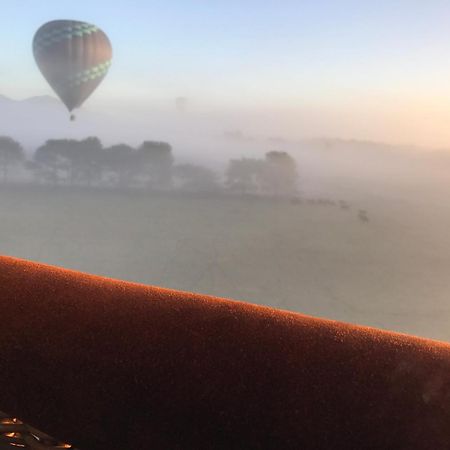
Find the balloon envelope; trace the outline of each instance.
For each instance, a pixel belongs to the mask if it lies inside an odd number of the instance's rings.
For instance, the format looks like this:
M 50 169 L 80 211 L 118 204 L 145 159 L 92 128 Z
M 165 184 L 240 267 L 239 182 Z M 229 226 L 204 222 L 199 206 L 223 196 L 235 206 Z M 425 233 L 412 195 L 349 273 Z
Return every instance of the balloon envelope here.
M 41 72 L 57 95 L 70 111 L 78 107 L 94 92 L 106 75 L 111 64 L 112 56 L 112 49 L 111 44 L 106 34 L 96 26 L 83 22 L 68 20 L 58 20 L 45 23 L 36 33 L 33 40 L 33 51 L 36 62 Z

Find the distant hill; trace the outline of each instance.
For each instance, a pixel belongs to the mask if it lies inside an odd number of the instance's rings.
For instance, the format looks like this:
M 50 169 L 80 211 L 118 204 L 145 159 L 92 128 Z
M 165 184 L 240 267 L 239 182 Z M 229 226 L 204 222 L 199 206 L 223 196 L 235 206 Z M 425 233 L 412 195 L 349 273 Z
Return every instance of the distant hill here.
M 109 110 L 85 106 L 75 111 L 76 121 L 71 123 L 66 107 L 56 98 L 49 95 L 39 96 L 18 100 L 0 94 L 0 135 L 8 135 L 20 141 L 29 153 L 48 139 L 69 138 L 80 139 L 90 136 L 98 136 L 106 145 L 121 142 L 137 145 L 146 139 L 174 141 L 179 136 L 181 143 L 186 142 L 179 130 L 174 131 L 174 112 L 170 118 L 151 110 L 135 113 L 130 113 L 119 105 Z
M 76 122 L 70 122 L 68 111 L 58 99 L 49 95 L 37 96 L 19 100 L 0 94 L 0 135 L 8 135 L 20 141 L 28 151 L 32 151 L 48 139 L 53 138 L 67 138 L 80 139 L 90 136 L 98 136 L 106 145 L 121 142 L 137 145 L 145 139 L 163 140 L 169 142 L 173 145 L 178 157 L 212 165 L 224 165 L 230 158 L 249 157 L 259 157 L 269 150 L 278 150 L 287 151 L 305 163 L 309 157 L 314 164 L 323 164 L 325 158 L 332 166 L 344 163 L 355 163 L 359 161 L 363 165 L 368 163 L 368 157 L 374 160 L 401 159 L 407 155 L 409 159 L 415 155 L 418 159 L 434 157 L 438 162 L 450 160 L 450 151 L 445 150 L 430 152 L 429 149 L 353 139 L 327 138 L 291 139 L 283 136 L 275 137 L 253 136 L 244 130 L 223 131 L 222 135 L 214 133 L 222 124 L 222 119 L 203 114 L 197 115 L 193 113 L 182 115 L 158 109 L 150 102 L 147 108 L 134 111 L 118 105 L 110 110 L 95 110 L 87 105 L 76 112 L 77 118 Z
M 54 97 L 50 96 L 51 95 L 36 96 L 21 100 L 12 99 L 4 95 L 0 95 L 0 105 L 10 105 L 8 106 L 17 105 L 52 105 L 57 106 L 55 105 L 61 106 L 59 100 Z
M 319 150 L 330 151 L 330 152 L 334 151 L 343 150 L 350 151 L 354 150 L 379 153 L 379 152 L 388 153 L 402 151 L 414 152 L 426 150 L 425 148 L 409 145 L 398 145 L 381 142 L 355 139 L 329 138 L 315 138 L 296 140 L 291 140 L 280 137 L 269 137 L 266 142 L 275 147 L 292 146 L 296 146 L 302 148 L 319 151 Z
M 48 95 L 43 95 L 45 96 L 35 96 L 18 102 L 33 105 L 43 105 L 47 106 L 52 105 L 56 105 L 61 106 L 59 100 L 53 97 Z
M 21 100 L 12 99 L 0 94 L 0 135 L 8 135 L 20 141 L 27 150 L 31 150 L 50 138 L 81 138 L 91 135 L 103 135 L 115 128 L 110 124 L 111 119 L 106 115 L 88 110 L 83 108 L 78 112 L 79 120 L 74 123 L 69 121 L 69 113 L 61 102 L 54 97 L 46 95 L 33 97 Z

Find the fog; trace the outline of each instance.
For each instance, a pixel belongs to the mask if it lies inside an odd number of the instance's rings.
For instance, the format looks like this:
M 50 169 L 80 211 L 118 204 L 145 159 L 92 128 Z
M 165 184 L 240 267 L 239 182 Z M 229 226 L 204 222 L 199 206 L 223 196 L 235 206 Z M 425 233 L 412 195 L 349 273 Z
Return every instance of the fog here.
M 10 136 L 24 147 L 22 157 L 11 161 L 0 185 L 0 253 L 117 278 L 238 299 L 319 316 L 450 341 L 449 321 L 450 265 L 450 206 L 447 198 L 450 187 L 450 151 L 395 145 L 309 133 L 289 134 L 251 114 L 201 109 L 194 100 L 180 95 L 158 109 L 129 111 L 81 109 L 75 123 L 69 123 L 66 113 L 54 98 L 44 97 L 22 100 L 0 98 L 0 135 Z M 5 158 L 5 147 L 0 141 L 0 154 Z

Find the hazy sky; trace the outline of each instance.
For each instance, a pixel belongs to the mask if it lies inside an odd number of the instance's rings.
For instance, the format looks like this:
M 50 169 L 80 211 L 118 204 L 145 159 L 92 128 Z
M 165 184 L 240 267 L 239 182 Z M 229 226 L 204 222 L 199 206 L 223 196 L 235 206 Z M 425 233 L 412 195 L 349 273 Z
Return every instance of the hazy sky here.
M 91 109 L 120 104 L 128 111 L 156 108 L 173 107 L 173 99 L 180 95 L 188 97 L 194 110 L 235 118 L 236 126 L 241 122 L 253 133 L 263 125 L 272 133 L 296 137 L 318 135 L 336 136 L 430 145 L 450 146 L 450 2 L 446 0 L 381 0 L 368 2 L 352 0 L 278 1 L 231 0 L 223 1 L 141 1 L 34 0 L 10 1 L 0 0 L 2 4 L 0 94 L 20 98 L 51 92 L 35 67 L 31 52 L 31 42 L 35 31 L 44 22 L 55 19 L 74 19 L 95 23 L 110 36 L 114 50 L 113 66 L 107 79 L 88 104 Z

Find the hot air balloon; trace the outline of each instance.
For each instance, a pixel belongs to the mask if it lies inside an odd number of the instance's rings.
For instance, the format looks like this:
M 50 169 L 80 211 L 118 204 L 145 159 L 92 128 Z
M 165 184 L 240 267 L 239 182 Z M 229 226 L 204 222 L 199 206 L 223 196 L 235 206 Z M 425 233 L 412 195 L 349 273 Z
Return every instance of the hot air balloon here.
M 100 84 L 108 72 L 112 58 L 112 49 L 111 44 L 106 34 L 96 26 L 84 22 L 69 20 L 55 20 L 47 23 L 40 27 L 33 38 L 33 51 L 36 62 L 41 72 L 54 91 L 65 105 L 71 115 L 71 121 L 75 118 L 71 111 L 81 106 Z

